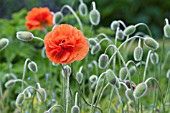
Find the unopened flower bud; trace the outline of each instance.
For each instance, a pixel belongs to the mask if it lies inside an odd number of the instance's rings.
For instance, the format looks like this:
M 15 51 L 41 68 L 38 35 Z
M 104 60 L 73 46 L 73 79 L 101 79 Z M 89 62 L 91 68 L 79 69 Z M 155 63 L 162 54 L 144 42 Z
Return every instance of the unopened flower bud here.
M 168 19 L 165 19 L 166 25 L 164 27 L 164 33 L 165 37 L 170 38 L 170 27 Z
M 159 43 L 157 41 L 150 37 L 146 37 L 145 39 L 144 37 L 144 42 L 145 46 L 153 50 L 157 50 L 159 47 Z
M 166 74 L 166 76 L 169 80 L 170 76 L 170 69 L 169 69 Z
M 23 101 L 24 103 L 25 98 L 25 94 L 24 93 L 20 93 L 17 97 L 16 101 L 16 105 L 22 105 Z
M 19 40 L 24 41 L 31 41 L 34 37 L 34 36 L 31 32 L 25 31 L 21 31 L 17 32 L 17 35 L 16 36 Z
M 143 49 L 140 47 L 136 47 L 134 50 L 134 55 L 133 53 L 134 57 L 134 60 L 137 61 L 141 61 L 143 56 Z
M 71 70 L 70 66 L 66 65 L 66 67 L 65 65 L 62 71 L 63 76 L 65 77 L 69 77 L 71 74 Z
M 81 2 L 78 8 L 79 12 L 81 16 L 86 16 L 88 12 L 88 10 L 87 5 L 85 3 Z
M 63 16 L 62 12 L 56 12 L 53 18 L 53 23 L 54 25 L 58 24 L 63 20 Z
M 110 26 L 111 30 L 116 30 L 120 25 L 118 21 L 112 21 L 112 22 Z
M 76 74 L 76 79 L 79 84 L 81 84 L 83 80 L 83 73 L 79 72 Z
M 9 40 L 5 38 L 1 38 L 0 41 L 0 51 L 4 49 L 8 46 L 9 42 Z
M 80 113 L 80 108 L 79 107 L 75 105 L 75 107 L 74 105 L 71 109 L 71 113 Z
M 95 2 L 92 2 L 93 8 L 93 10 L 91 10 L 89 15 L 91 24 L 94 25 L 98 25 L 100 21 L 100 14 L 98 10 L 96 10 Z
M 127 86 L 127 87 L 131 89 L 132 86 L 133 90 L 137 87 L 136 86 L 134 82 L 130 82 L 129 80 L 126 80 L 125 83 Z
M 157 64 L 159 62 L 159 58 L 158 54 L 154 52 L 155 53 L 151 53 L 150 55 L 150 59 L 152 64 Z
M 110 69 L 109 68 L 106 72 L 106 78 L 108 82 L 109 83 L 114 86 L 115 86 L 118 81 L 118 80 L 114 72 Z
M 35 73 L 38 72 L 38 68 L 36 63 L 32 61 L 28 63 L 28 66 L 29 70 Z
M 92 47 L 91 52 L 92 56 L 93 55 L 100 51 L 101 47 L 100 44 L 96 44 L 96 45 Z
M 127 67 L 122 67 L 119 72 L 119 77 L 121 80 L 125 80 L 126 79 L 128 74 L 128 70 Z
M 124 34 L 122 30 L 118 29 L 116 32 L 116 39 L 123 40 L 124 38 Z
M 93 83 L 97 81 L 98 79 L 99 78 L 95 75 L 91 75 L 89 78 L 90 82 Z
M 90 46 L 94 46 L 98 43 L 97 42 L 95 39 L 91 38 L 89 38 L 88 41 L 90 45 Z
M 136 67 L 135 66 L 131 66 L 133 67 L 130 67 L 129 71 L 131 76 L 135 76 L 134 75 L 136 71 Z
M 5 87 L 7 88 L 11 87 L 15 85 L 15 80 L 10 80 L 5 83 Z
M 125 92 L 125 94 L 128 100 L 132 102 L 133 102 L 135 98 L 134 99 L 133 92 L 131 89 L 127 89 Z
M 45 89 L 41 88 L 36 89 L 39 91 L 37 92 L 36 92 L 38 100 L 41 102 L 44 101 L 46 101 L 46 97 L 47 97 Z
M 134 97 L 137 99 L 141 98 L 146 92 L 148 88 L 147 84 L 145 82 L 141 82 L 143 83 L 138 84 L 135 89 L 133 93 Z
M 88 64 L 88 70 L 91 72 L 93 69 L 93 65 L 92 64 Z
M 133 34 L 136 30 L 136 27 L 133 25 L 131 25 L 127 27 L 124 31 L 124 35 L 128 36 L 129 35 Z
M 100 54 L 99 61 L 98 65 L 100 69 L 104 69 L 108 66 L 109 58 L 107 54 L 102 54 L 101 56 Z

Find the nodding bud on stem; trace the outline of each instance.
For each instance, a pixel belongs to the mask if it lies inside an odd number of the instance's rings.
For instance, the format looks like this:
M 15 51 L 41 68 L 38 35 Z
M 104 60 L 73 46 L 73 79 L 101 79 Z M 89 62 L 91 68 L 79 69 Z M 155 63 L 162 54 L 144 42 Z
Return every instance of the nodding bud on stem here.
M 100 69 L 104 69 L 108 66 L 109 58 L 107 54 L 102 54 L 101 56 L 100 54 L 99 61 L 98 65 Z
M 79 107 L 75 105 L 75 107 L 74 105 L 71 109 L 71 113 L 80 113 L 80 108 Z
M 88 12 L 88 10 L 87 5 L 85 3 L 81 2 L 78 8 L 79 12 L 81 16 L 86 16 Z
M 138 84 L 135 89 L 133 93 L 134 97 L 137 99 L 141 98 L 146 92 L 148 88 L 147 84 L 145 82 L 141 82 L 143 83 Z
M 88 41 L 90 45 L 90 46 L 94 46 L 98 43 L 97 42 L 95 39 L 91 38 L 89 38 Z
M 55 25 L 60 23 L 63 19 L 63 13 L 61 12 L 57 12 L 54 14 L 53 21 L 54 26 Z
M 36 63 L 32 61 L 28 63 L 28 66 L 29 70 L 35 73 L 38 72 L 38 68 Z
M 106 72 L 106 78 L 109 84 L 113 85 L 114 86 L 117 84 L 118 80 L 118 79 L 115 74 L 111 69 L 108 69 Z
M 131 25 L 127 27 L 126 28 L 124 31 L 124 35 L 128 36 L 129 35 L 133 34 L 136 30 L 136 27 L 133 25 Z
M 117 27 L 116 35 L 116 39 L 121 40 L 125 39 L 124 38 L 124 34 L 123 31 L 118 28 Z
M 143 56 L 143 49 L 140 47 L 136 47 L 134 50 L 134 55 L 133 53 L 134 57 L 134 60 L 137 61 L 141 61 Z
M 31 41 L 34 37 L 34 36 L 31 32 L 25 31 L 21 31 L 17 32 L 17 35 L 16 36 L 19 40 L 24 41 Z
M 144 39 L 144 43 L 146 47 L 150 48 L 152 50 L 157 50 L 159 47 L 159 43 L 157 41 L 150 37 L 145 37 Z
M 5 87 L 7 88 L 11 87 L 15 85 L 15 80 L 10 80 L 5 83 Z
M 134 99 L 133 92 L 131 89 L 127 89 L 125 92 L 125 94 L 127 98 L 130 102 L 133 102 L 135 98 Z
M 96 7 L 95 2 L 92 2 L 93 10 L 91 10 L 89 15 L 91 24 L 94 25 L 98 25 L 100 21 L 100 14 L 98 10 L 96 10 Z
M 135 76 L 134 75 L 136 71 L 136 67 L 135 66 L 131 66 L 129 70 L 131 76 Z
M 1 51 L 7 47 L 9 43 L 9 40 L 5 38 L 1 38 L 0 41 L 0 51 Z
M 76 79 L 79 84 L 81 84 L 83 80 L 83 73 L 79 72 L 76 74 Z
M 99 78 L 95 75 L 91 75 L 89 78 L 89 81 L 92 83 L 96 82 L 98 79 Z
M 92 47 L 91 52 L 92 55 L 96 54 L 99 50 L 100 52 L 101 47 L 99 43 L 96 44 L 96 45 Z
M 169 69 L 166 74 L 166 76 L 169 80 L 170 76 L 170 69 Z
M 120 25 L 121 24 L 117 21 L 112 21 L 111 25 L 110 26 L 111 30 L 116 30 Z
M 38 100 L 38 101 L 42 102 L 43 100 L 45 103 L 46 99 L 46 96 L 47 98 L 46 92 L 44 88 L 39 88 L 37 89 L 38 93 L 37 91 L 36 93 Z
M 67 78 L 68 77 L 71 75 L 71 70 L 70 66 L 66 65 L 65 67 L 64 65 L 62 72 L 63 76 Z
M 88 70 L 91 72 L 93 69 L 93 65 L 92 64 L 88 64 Z
M 126 67 L 122 67 L 119 72 L 119 78 L 122 80 L 126 80 L 128 73 L 128 68 Z
M 168 19 L 165 19 L 166 25 L 164 27 L 164 33 L 165 37 L 170 38 L 170 27 Z
M 25 94 L 24 93 L 20 93 L 17 97 L 16 101 L 16 105 L 20 105 L 18 106 L 22 105 L 23 101 L 24 103 L 25 98 Z
M 155 53 L 151 53 L 150 55 L 150 59 L 152 64 L 158 64 L 159 60 L 159 58 L 158 54 L 154 52 Z

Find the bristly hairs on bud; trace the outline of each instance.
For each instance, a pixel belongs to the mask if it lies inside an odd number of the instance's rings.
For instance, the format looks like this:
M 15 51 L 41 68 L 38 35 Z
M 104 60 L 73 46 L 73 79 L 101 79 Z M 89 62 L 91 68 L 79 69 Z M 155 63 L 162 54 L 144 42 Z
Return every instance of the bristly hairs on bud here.
M 159 43 L 157 41 L 150 37 L 146 37 L 145 36 L 144 41 L 145 46 L 152 50 L 157 50 L 159 47 Z
M 164 34 L 166 38 L 170 38 L 170 27 L 168 19 L 166 17 L 165 21 L 166 25 L 165 23 L 164 30 Z
M 101 49 L 101 47 L 99 43 L 96 44 L 96 45 L 92 47 L 91 52 L 92 56 L 93 55 L 100 51 Z
M 120 24 L 119 22 L 114 20 L 114 22 L 113 20 L 110 26 L 111 31 L 112 30 L 117 30 L 115 29 L 119 28 Z
M 131 25 L 127 27 L 126 27 L 124 31 L 124 35 L 127 36 L 131 35 L 132 34 L 136 31 L 136 26 L 132 25 Z
M 98 65 L 100 69 L 104 69 L 108 66 L 109 58 L 107 54 L 101 54 L 98 61 L 99 62 Z
M 38 93 L 37 91 L 36 93 L 37 97 L 39 102 L 40 102 L 44 101 L 45 103 L 47 96 L 46 91 L 43 87 L 42 89 L 39 83 L 37 83 L 38 90 L 37 88 Z
M 80 4 L 78 8 L 79 12 L 81 16 L 86 16 L 88 12 L 88 10 L 87 5 L 82 1 L 84 0 L 80 0 Z
M 16 35 L 17 38 L 22 41 L 31 41 L 34 37 L 34 36 L 31 32 L 25 31 L 18 31 Z
M 124 38 L 124 34 L 122 30 L 118 27 L 116 31 L 116 35 L 115 38 L 121 40 L 125 39 Z
M 5 87 L 8 88 L 9 88 L 15 85 L 16 82 L 22 82 L 22 80 L 20 79 L 12 79 L 10 80 L 5 83 Z M 25 82 L 24 80 L 24 84 L 29 85 Z
M 96 5 L 94 1 L 93 0 L 92 5 L 93 9 L 91 10 L 89 15 L 91 24 L 94 25 L 98 25 L 100 21 L 100 14 L 98 10 L 96 9 Z
M 9 40 L 6 38 L 1 38 L 0 41 L 0 51 L 1 51 L 7 47 L 9 43 Z
M 95 38 L 89 38 L 88 40 L 90 47 L 96 46 L 97 42 Z
M 71 67 L 67 65 L 63 66 L 65 67 L 62 66 L 62 75 L 66 78 L 70 76 L 71 74 Z
M 156 52 L 152 52 L 150 55 L 150 60 L 153 65 L 156 64 L 158 64 L 159 60 L 159 57 L 157 53 Z
M 64 17 L 62 12 L 58 11 L 60 12 L 56 12 L 54 15 L 53 20 L 53 24 L 56 25 L 60 24 L 62 22 L 63 18 Z
M 38 72 L 38 68 L 36 63 L 33 61 L 32 61 L 28 63 L 28 66 L 29 70 L 33 72 L 34 73 Z
M 83 73 L 81 72 L 83 68 L 83 66 L 81 66 L 79 70 L 80 71 L 76 73 L 76 79 L 79 84 L 81 84 L 83 80 Z
M 25 94 L 24 93 L 20 93 L 17 97 L 16 102 L 15 101 L 16 105 L 17 105 L 21 106 L 25 99 Z
M 148 88 L 147 84 L 145 82 L 141 82 L 143 83 L 138 84 L 135 89 L 133 93 L 134 97 L 137 99 L 141 98 L 144 94 L 145 95 Z

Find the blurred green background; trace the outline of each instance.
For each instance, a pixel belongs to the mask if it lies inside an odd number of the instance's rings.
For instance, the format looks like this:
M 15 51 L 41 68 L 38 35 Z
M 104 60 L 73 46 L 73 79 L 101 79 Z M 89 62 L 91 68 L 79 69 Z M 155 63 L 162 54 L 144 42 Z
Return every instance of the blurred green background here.
M 170 19 L 170 0 L 93 0 L 95 1 L 97 5 L 97 9 L 100 11 L 101 15 L 101 20 L 100 25 L 103 26 L 110 26 L 110 24 L 113 20 L 117 20 L 119 19 L 124 21 L 127 25 L 134 24 L 141 22 L 146 23 L 151 29 L 154 35 L 154 38 L 158 38 L 162 37 L 163 31 L 162 29 L 164 24 L 164 19 L 166 18 Z M 77 0 L 0 0 L 0 18 L 6 18 L 11 19 L 11 17 L 12 13 L 17 12 L 22 9 L 24 8 L 28 10 L 30 10 L 34 7 L 42 7 L 46 6 L 50 8 L 50 10 L 55 12 L 59 10 L 60 9 L 62 5 L 67 4 L 72 5 L 74 2 L 74 9 L 77 9 L 80 2 Z M 88 6 L 90 9 L 92 0 L 84 0 L 84 1 Z

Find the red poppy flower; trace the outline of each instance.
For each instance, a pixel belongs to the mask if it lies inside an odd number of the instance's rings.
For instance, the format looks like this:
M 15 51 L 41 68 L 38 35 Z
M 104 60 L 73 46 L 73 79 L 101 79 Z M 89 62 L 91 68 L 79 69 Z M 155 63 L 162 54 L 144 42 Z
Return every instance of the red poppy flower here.
M 45 36 L 44 42 L 46 49 L 46 54 L 47 56 L 50 60 L 51 61 L 58 64 L 66 64 L 71 63 L 77 60 L 82 60 L 86 55 L 88 53 L 89 47 L 87 39 L 85 38 L 81 31 L 70 25 L 66 24 L 61 24 L 56 27 L 50 32 Z
M 26 25 L 28 30 L 40 29 L 40 30 L 44 29 L 44 26 L 51 26 L 53 25 L 52 21 L 53 19 L 53 15 L 47 7 L 43 8 L 39 7 L 41 8 L 34 8 L 30 11 L 29 11 L 27 16 L 26 17 L 26 21 L 27 19 Z

